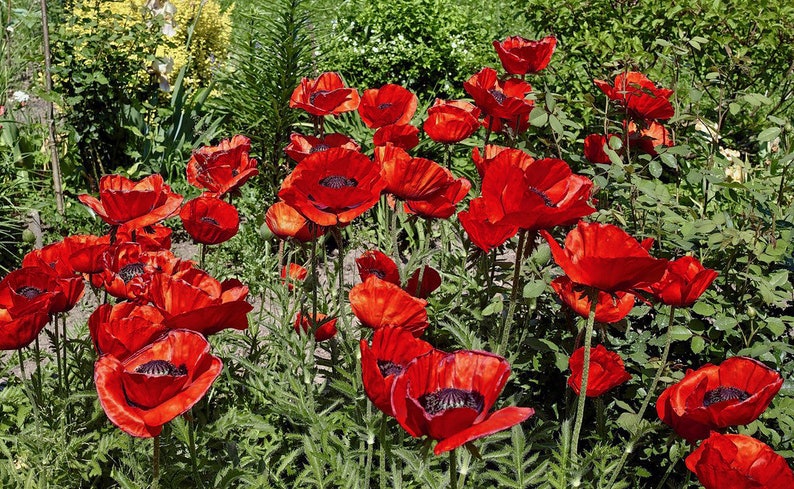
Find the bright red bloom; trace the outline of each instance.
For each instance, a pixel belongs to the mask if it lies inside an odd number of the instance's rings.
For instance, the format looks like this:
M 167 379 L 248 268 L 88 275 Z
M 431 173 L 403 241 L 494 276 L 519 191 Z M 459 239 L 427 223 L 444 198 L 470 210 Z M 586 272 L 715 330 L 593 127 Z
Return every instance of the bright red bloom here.
M 366 281 L 369 276 L 373 276 L 399 286 L 400 284 L 400 279 L 398 267 L 392 259 L 379 250 L 368 250 L 355 260 L 362 282 Z
M 425 266 L 416 270 L 409 278 L 404 288 L 408 293 L 415 297 L 425 299 L 434 291 L 440 287 L 441 283 L 441 277 L 438 271 L 429 266 Z M 421 275 L 421 284 L 420 282 Z
M 652 121 L 647 127 L 639 130 L 634 122 L 629 122 L 628 128 L 629 130 L 629 145 L 631 149 L 653 156 L 657 156 L 658 152 L 654 149 L 658 146 L 663 146 L 670 147 L 674 145 L 672 137 L 665 127 L 660 122 Z
M 94 378 L 100 403 L 111 422 L 131 436 L 148 438 L 159 435 L 163 425 L 187 411 L 203 397 L 222 370 L 222 360 L 210 354 L 210 345 L 203 336 L 193 331 L 175 330 L 122 361 L 111 355 L 102 355 L 96 363 Z
M 309 316 L 305 316 L 299 312 L 297 315 L 293 326 L 296 333 L 308 333 L 313 329 L 316 342 L 321 342 L 333 338 L 337 333 L 336 323 L 338 318 L 329 318 L 325 314 L 317 313 L 313 322 Z
M 334 72 L 325 72 L 316 79 L 302 78 L 299 86 L 295 88 L 290 99 L 290 107 L 302 109 L 315 116 L 337 115 L 358 109 L 360 97 L 356 89 L 346 87 L 340 75 Z
M 101 304 L 89 317 L 88 324 L 91 337 L 96 350 L 100 355 L 108 354 L 123 360 L 163 335 L 168 330 L 162 323 L 165 317 L 157 308 L 147 305 L 139 305 L 132 302 L 121 302 L 115 305 Z
M 784 458 L 775 452 L 766 444 L 749 436 L 738 434 L 721 434 L 714 432 L 686 458 L 685 462 L 688 469 L 697 475 L 699 481 L 705 489 L 789 489 L 794 487 L 794 474 Z
M 365 339 L 360 340 L 362 379 L 366 394 L 375 406 L 385 414 L 393 416 L 391 404 L 391 389 L 395 379 L 401 374 L 406 366 L 415 358 L 434 349 L 430 344 L 413 336 L 408 330 L 395 326 L 386 326 L 374 331 L 371 347 Z
M 707 364 L 696 371 L 688 370 L 686 375 L 681 381 L 668 387 L 657 399 L 657 412 L 661 420 L 672 427 L 677 433 L 691 442 L 708 437 L 710 431 L 750 423 L 759 417 L 783 385 L 783 380 L 779 373 L 756 360 L 745 357 L 731 357 L 718 366 Z
M 122 299 L 139 300 L 146 300 L 150 283 L 153 276 L 157 274 L 171 274 L 191 267 L 193 262 L 180 260 L 169 251 L 144 251 L 142 246 L 136 243 L 120 243 L 109 246 L 99 258 L 100 270 L 91 276 L 91 283 L 96 287 L 102 287 L 112 296 Z
M 247 137 L 240 135 L 235 135 L 231 140 L 223 139 L 218 146 L 205 146 L 193 152 L 187 166 L 187 176 L 188 182 L 198 188 L 205 189 L 216 196 L 220 197 L 239 188 L 252 177 L 258 175 L 257 160 L 249 157 L 251 142 Z
M 598 397 L 613 388 L 629 380 L 631 376 L 625 369 L 623 359 L 616 353 L 608 350 L 600 344 L 591 350 L 590 365 L 586 393 L 586 397 Z M 579 347 L 571 356 L 569 360 L 569 366 L 571 373 L 568 379 L 568 384 L 578 396 L 581 388 L 584 362 L 584 347 Z
M 30 344 L 39 334 L 49 320 L 49 302 L 51 298 L 43 297 L 44 301 L 34 302 L 17 306 L 0 303 L 0 350 L 12 350 L 22 348 Z
M 78 197 L 80 201 L 94 211 L 104 221 L 112 226 L 123 226 L 128 229 L 135 229 L 152 225 L 173 215 L 177 212 L 182 202 L 182 196 L 171 191 L 170 185 L 165 184 L 161 175 L 155 174 L 136 182 L 119 175 L 106 175 L 101 178 L 99 184 L 99 199 L 87 194 L 83 194 Z
M 56 286 L 62 294 L 57 303 L 55 312 L 65 312 L 71 310 L 84 294 L 85 283 L 82 276 L 78 275 L 69 262 L 69 256 L 73 253 L 75 241 L 67 237 L 60 241 L 49 245 L 37 250 L 33 250 L 26 254 L 22 261 L 22 268 L 35 267 L 52 277 L 55 281 Z
M 500 82 L 494 69 L 486 67 L 468 79 L 464 84 L 464 89 L 473 98 L 476 105 L 484 112 L 492 117 L 506 119 L 514 119 L 531 111 L 533 107 L 533 102 L 525 97 L 532 91 L 531 84 L 517 78 L 510 78 L 504 82 Z
M 243 330 L 248 327 L 247 313 L 254 308 L 245 300 L 249 288 L 234 278 L 220 282 L 202 270 L 191 268 L 176 275 L 156 274 L 152 279 L 149 290 L 150 301 L 163 312 L 166 318 L 164 324 L 170 329 L 184 328 L 200 332 L 206 336 L 228 328 Z
M 505 70 L 510 74 L 519 75 L 530 73 L 534 74 L 546 68 L 555 49 L 557 40 L 554 36 L 547 36 L 540 40 L 527 40 L 520 36 L 509 36 L 503 42 L 493 41 L 493 45 Z
M 418 97 L 402 86 L 394 84 L 387 84 L 378 89 L 368 89 L 363 92 L 358 109 L 359 114 L 363 122 L 370 128 L 380 128 L 384 126 L 394 124 L 399 125 L 408 124 L 417 109 Z
M 66 311 L 69 306 L 63 287 L 58 278 L 39 267 L 24 267 L 11 272 L 0 281 L 0 306 L 13 312 L 14 317 L 18 317 L 23 312 L 27 314 L 37 309 L 50 314 Z
M 196 242 L 211 245 L 222 243 L 230 239 L 238 232 L 240 219 L 237 209 L 232 205 L 217 198 L 209 195 L 203 195 L 187 202 L 180 212 L 180 217 L 187 232 Z
M 445 101 L 440 99 L 436 99 L 434 105 L 427 110 L 428 116 L 423 125 L 423 129 L 428 136 L 435 141 L 446 144 L 457 143 L 469 137 L 480 128 L 479 116 L 481 111 L 471 103 L 460 100 Z
M 281 268 L 280 275 L 282 282 L 286 284 L 289 290 L 293 290 L 294 286 L 294 283 L 302 282 L 306 279 L 308 272 L 306 268 L 296 263 L 289 263 L 289 269 L 286 265 Z
M 324 151 L 336 147 L 340 147 L 356 151 L 360 151 L 360 146 L 354 140 L 343 134 L 337 133 L 333 133 L 327 134 L 320 138 L 312 136 L 306 136 L 296 133 L 292 133 L 290 137 L 290 144 L 284 149 L 287 155 L 296 162 L 300 162 L 306 157 L 314 153 Z
M 613 86 L 602 80 L 594 80 L 595 85 L 611 100 L 616 101 L 627 110 L 631 117 L 642 120 L 659 119 L 664 120 L 672 118 L 675 112 L 669 100 L 674 91 L 669 89 L 659 88 L 643 74 L 638 72 L 629 72 L 616 75 Z
M 447 183 L 442 191 L 422 200 L 405 200 L 404 207 L 406 212 L 418 215 L 425 218 L 435 218 L 446 219 L 452 216 L 456 211 L 457 204 L 463 200 L 469 192 L 471 188 L 471 183 L 465 178 L 455 178 L 453 174 L 447 169 L 443 169 L 448 178 Z
M 386 183 L 384 191 L 393 194 L 396 198 L 404 200 L 426 200 L 442 192 L 454 181 L 454 177 L 447 169 L 428 159 L 422 158 L 413 158 L 404 150 L 391 144 L 375 148 L 375 161 L 381 168 L 381 174 Z
M 651 257 L 648 251 L 652 241 L 646 240 L 641 244 L 617 226 L 608 224 L 588 223 L 580 221 L 575 229 L 569 232 L 565 241 L 565 249 L 561 248 L 551 235 L 543 229 L 539 232 L 548 242 L 555 261 L 572 281 L 578 284 L 593 287 L 606 292 L 629 291 L 647 286 L 658 281 L 663 276 L 668 261 Z
M 370 276 L 363 283 L 355 285 L 349 292 L 349 300 L 352 311 L 364 326 L 375 329 L 390 325 L 401 327 L 408 330 L 416 337 L 420 336 L 429 325 L 426 308 L 427 302 L 422 299 L 414 297 L 395 284 Z
M 660 281 L 650 286 L 649 290 L 661 303 L 678 307 L 688 307 L 692 306 L 717 277 L 718 273 L 711 269 L 707 269 L 695 258 L 691 256 L 684 256 L 669 263 L 666 272 Z
M 510 367 L 504 358 L 487 352 L 477 351 L 460 351 L 450 354 L 433 350 L 412 360 L 395 380 L 392 387 L 391 400 L 394 416 L 403 428 L 414 437 L 428 436 L 439 441 L 433 452 L 438 455 L 472 441 L 511 427 L 526 420 L 534 414 L 534 409 L 511 406 L 489 413 L 509 377 Z
M 297 210 L 308 219 L 321 226 L 347 225 L 356 217 L 364 213 L 376 204 L 386 183 L 381 177 L 380 168 L 364 155 L 358 152 L 341 148 L 334 148 L 323 152 L 313 154 L 302 161 L 284 181 L 278 195 L 283 201 Z
M 529 155 L 518 149 L 508 149 L 498 154 L 490 163 L 483 179 L 482 192 L 486 212 L 490 221 L 511 224 L 523 229 L 533 230 L 546 229 L 575 222 L 581 217 L 588 215 L 595 211 L 589 202 L 593 185 L 592 181 L 585 177 L 573 173 L 567 163 L 558 159 L 535 160 Z
M 144 251 L 150 251 L 171 250 L 171 243 L 172 229 L 166 226 L 160 225 L 155 225 L 133 230 L 120 229 L 116 234 L 116 238 L 115 242 L 135 242 L 141 245 Z
M 310 242 L 316 236 L 323 236 L 325 229 L 310 222 L 294 208 L 283 202 L 280 201 L 273 204 L 267 211 L 265 216 L 265 220 L 268 227 L 279 239 L 285 240 L 291 238 L 301 242 Z
M 485 148 L 484 154 L 481 154 L 479 147 L 473 148 L 471 153 L 472 159 L 478 171 L 480 178 L 483 178 L 486 171 L 491 162 L 502 152 L 512 148 L 496 145 L 486 145 Z M 527 155 L 532 160 L 531 156 Z
M 610 293 L 599 290 L 594 321 L 601 323 L 614 323 L 620 321 L 630 312 L 634 305 L 636 296 L 630 293 L 621 291 Z M 582 317 L 588 318 L 591 307 L 591 303 L 586 290 L 582 287 L 577 285 L 566 276 L 555 278 L 551 283 L 552 287 L 564 303 L 568 305 L 571 309 Z
M 584 139 L 584 156 L 590 163 L 599 164 L 611 164 L 611 160 L 604 149 L 608 142 L 609 137 L 613 137 L 612 135 L 590 134 Z
M 376 147 L 380 146 L 384 146 L 390 143 L 407 151 L 412 149 L 418 145 L 419 141 L 419 129 L 415 126 L 408 124 L 395 124 L 385 126 L 378 129 L 373 136 L 373 143 Z
M 469 237 L 471 242 L 486 253 L 495 248 L 500 246 L 517 234 L 519 228 L 511 224 L 505 224 L 501 222 L 493 223 L 488 220 L 487 214 L 485 208 L 485 202 L 481 196 L 470 201 L 468 210 L 457 212 L 458 219 Z

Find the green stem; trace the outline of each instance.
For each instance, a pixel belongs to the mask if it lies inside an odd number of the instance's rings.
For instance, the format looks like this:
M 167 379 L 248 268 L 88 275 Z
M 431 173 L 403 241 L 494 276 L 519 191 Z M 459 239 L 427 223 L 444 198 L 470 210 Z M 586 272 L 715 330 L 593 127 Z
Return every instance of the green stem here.
M 152 488 L 155 489 L 159 488 L 160 465 L 159 466 L 160 458 L 160 436 L 158 435 L 153 437 L 153 445 L 152 468 Z
M 36 362 L 36 379 L 33 383 L 36 391 L 36 395 L 37 403 L 40 403 L 42 400 L 42 385 L 41 364 L 40 345 L 39 341 L 39 337 L 37 336 L 34 343 L 34 350 Z
M 204 243 L 200 243 L 199 246 L 200 251 L 199 260 L 199 268 L 203 270 L 205 269 L 205 263 L 206 259 L 207 249 L 206 245 Z
M 380 476 L 379 479 L 381 489 L 385 489 L 388 487 L 386 473 L 386 459 L 391 457 L 391 447 L 389 438 L 387 436 L 387 428 L 388 416 L 384 413 L 382 413 L 380 430 L 379 435 L 380 452 L 379 467 Z
M 61 358 L 60 345 L 60 336 L 58 323 L 58 319 L 64 315 L 58 314 L 54 319 L 53 324 L 54 328 L 53 346 L 55 351 L 56 359 L 56 363 L 58 379 L 58 389 L 62 395 L 63 393 L 63 378 Z
M 521 268 L 523 255 L 523 251 L 525 244 L 527 231 L 522 229 L 519 233 L 519 241 L 516 249 L 513 280 L 508 311 L 501 329 L 501 336 L 500 341 L 496 350 L 496 355 L 503 355 L 506 350 L 517 301 Z
M 402 264 L 400 256 L 398 240 L 399 238 L 399 230 L 398 225 L 399 211 L 401 203 L 398 202 L 392 212 L 391 217 L 390 229 L 391 233 L 391 239 L 389 253 L 394 261 L 394 262 L 398 268 L 398 273 L 401 273 L 402 268 Z
M 595 314 L 598 301 L 598 290 L 592 288 L 588 293 L 591 303 L 591 307 L 585 328 L 583 370 L 580 390 L 578 399 L 576 417 L 573 431 L 571 447 L 571 459 L 575 461 L 578 451 L 578 444 L 584 416 L 587 385 L 589 376 L 591 353 L 592 336 L 595 319 Z
M 675 310 L 675 306 L 671 306 L 664 349 L 660 360 L 660 364 L 656 372 L 650 388 L 645 397 L 636 418 L 636 426 L 639 426 L 648 407 L 651 399 L 654 395 L 657 386 L 665 369 L 671 346 L 672 338 L 672 328 L 674 320 Z M 624 450 L 607 487 L 611 487 L 619 475 L 629 455 L 636 440 L 633 436 Z
M 62 333 L 61 337 L 63 346 L 63 382 L 65 394 L 64 400 L 67 400 L 66 405 L 66 418 L 68 424 L 71 420 L 71 412 L 68 400 L 70 396 L 70 388 L 68 364 L 67 360 L 68 358 L 68 347 L 67 328 L 67 324 L 65 315 L 62 315 L 61 321 Z M 57 324 L 55 326 L 57 330 Z
M 449 465 L 450 485 L 450 489 L 457 489 L 458 483 L 457 460 L 456 453 L 456 449 L 454 449 L 449 451 Z

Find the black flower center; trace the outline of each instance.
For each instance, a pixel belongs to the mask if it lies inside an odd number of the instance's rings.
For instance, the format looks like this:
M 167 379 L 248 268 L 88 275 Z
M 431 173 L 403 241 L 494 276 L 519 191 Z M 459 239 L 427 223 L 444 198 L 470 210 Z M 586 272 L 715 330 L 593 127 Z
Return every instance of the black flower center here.
M 383 110 L 384 110 L 394 105 L 391 103 L 383 103 L 379 105 L 378 104 L 378 109 Z
M 339 189 L 345 187 L 356 187 L 358 182 L 355 179 L 346 177 L 341 175 L 331 175 L 333 176 L 328 176 L 320 180 L 319 184 L 325 187 L 335 189 Z
M 378 269 L 367 269 L 368 273 L 377 277 L 380 279 L 384 279 L 385 278 L 385 274 L 382 270 Z
M 736 399 L 736 400 L 743 401 L 749 398 L 751 394 L 736 387 L 720 386 L 715 389 L 706 392 L 704 397 L 703 404 L 704 407 L 708 407 L 714 404 Z
M 128 264 L 121 268 L 118 274 L 125 284 L 131 280 L 136 277 L 144 274 L 144 263 L 139 262 Z
M 310 104 L 314 104 L 315 100 L 318 95 L 324 95 L 330 92 L 326 90 L 318 90 L 318 91 L 311 93 L 309 99 Z
M 320 143 L 315 146 L 312 147 L 309 152 L 311 154 L 318 152 L 326 151 L 326 150 L 330 149 L 330 146 L 324 143 Z
M 239 172 L 237 169 L 232 169 L 231 172 L 232 176 L 238 176 Z
M 553 203 L 549 197 L 542 191 L 534 187 L 530 186 L 529 189 L 530 191 L 540 197 L 544 202 L 547 207 L 553 207 L 551 208 L 557 207 L 557 205 Z
M 507 96 L 501 91 L 496 89 L 492 89 L 488 91 L 494 98 L 499 105 L 503 104 L 507 98 Z
M 390 375 L 395 375 L 400 374 L 403 370 L 402 366 L 389 361 L 383 360 L 377 360 L 378 367 L 383 377 L 386 377 Z
M 152 360 L 143 364 L 142 364 L 135 368 L 135 373 L 141 373 L 156 377 L 169 376 L 175 377 L 179 376 L 183 376 L 187 374 L 187 367 L 183 364 L 178 367 L 171 363 L 165 360 Z
M 35 287 L 31 286 L 24 286 L 16 290 L 16 293 L 28 299 L 33 299 L 38 296 L 42 294 L 44 291 Z
M 216 226 L 220 226 L 219 225 L 218 221 L 210 217 L 208 217 L 204 216 L 206 217 L 201 217 L 199 220 L 202 222 L 211 224 Z
M 464 407 L 471 408 L 480 413 L 484 406 L 484 398 L 479 392 L 473 391 L 463 390 L 455 388 L 444 388 L 432 393 L 426 394 L 419 397 L 419 402 L 428 414 L 433 415 L 449 409 Z

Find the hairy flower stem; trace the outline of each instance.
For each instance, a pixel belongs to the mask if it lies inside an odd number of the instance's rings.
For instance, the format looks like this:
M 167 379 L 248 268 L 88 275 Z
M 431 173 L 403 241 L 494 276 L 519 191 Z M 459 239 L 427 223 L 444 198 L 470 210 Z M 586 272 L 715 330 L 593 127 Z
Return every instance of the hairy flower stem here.
M 53 345 L 55 351 L 56 359 L 56 363 L 58 379 L 58 390 L 62 396 L 63 394 L 63 377 L 61 356 L 60 347 L 60 335 L 59 331 L 58 320 L 64 315 L 58 314 L 53 321 L 54 330 Z
M 573 431 L 571 446 L 571 460 L 575 460 L 577 456 L 579 439 L 583 422 L 586 399 L 586 393 L 589 375 L 591 355 L 592 336 L 595 319 L 595 314 L 598 301 L 598 290 L 591 287 L 588 293 L 591 304 L 591 308 L 588 317 L 585 329 L 584 338 L 584 353 L 582 377 L 580 391 L 578 399 L 576 416 Z
M 191 469 L 195 478 L 198 482 L 200 487 L 204 488 L 204 483 L 198 473 L 198 463 L 195 439 L 196 433 L 196 425 L 195 418 L 191 409 L 186 417 L 188 425 L 189 452 L 191 463 Z
M 312 238 L 311 261 L 312 297 L 312 320 L 316 317 L 317 311 L 317 296 L 318 292 L 317 265 L 317 242 L 318 238 L 317 233 L 317 224 L 310 224 L 312 231 L 313 238 Z
M 636 417 L 636 427 L 641 422 L 645 413 L 654 394 L 667 363 L 672 340 L 672 328 L 674 320 L 675 310 L 675 306 L 671 306 L 670 313 L 666 335 L 665 346 L 660 360 L 660 364 L 656 372 L 651 385 L 644 399 L 640 409 Z M 614 483 L 632 450 L 633 444 L 638 440 L 632 435 L 617 465 L 614 470 L 608 486 L 609 488 Z
M 386 459 L 391 457 L 391 449 L 390 440 L 387 434 L 387 430 L 388 416 L 384 413 L 382 413 L 379 435 L 380 454 L 379 461 L 379 481 L 380 489 L 386 489 L 388 487 L 388 481 L 386 469 Z
M 206 245 L 204 243 L 200 243 L 199 246 L 200 253 L 199 256 L 199 268 L 203 270 L 205 270 L 205 263 L 206 259 L 207 249 Z
M 496 350 L 496 355 L 504 355 L 507 345 L 514 315 L 517 301 L 520 277 L 521 267 L 523 260 L 523 254 L 526 238 L 527 231 L 522 229 L 519 233 L 519 239 L 515 255 L 514 273 L 512 286 L 508 311 L 501 329 L 501 338 Z
M 450 489 L 457 489 L 458 483 L 457 458 L 456 449 L 454 449 L 449 451 L 449 463 L 450 485 Z
M 401 276 L 402 263 L 401 262 L 398 242 L 399 236 L 398 217 L 400 205 L 396 205 L 391 214 L 391 239 L 389 253 L 391 256 L 398 269 L 398 273 Z
M 42 395 L 42 385 L 41 362 L 40 345 L 38 336 L 36 336 L 34 344 L 34 350 L 36 362 L 36 380 L 33 382 L 36 393 L 37 404 L 43 400 Z
M 152 488 L 157 489 L 159 486 L 159 476 L 160 468 L 159 464 L 160 452 L 160 435 L 153 436 L 153 445 L 152 468 Z

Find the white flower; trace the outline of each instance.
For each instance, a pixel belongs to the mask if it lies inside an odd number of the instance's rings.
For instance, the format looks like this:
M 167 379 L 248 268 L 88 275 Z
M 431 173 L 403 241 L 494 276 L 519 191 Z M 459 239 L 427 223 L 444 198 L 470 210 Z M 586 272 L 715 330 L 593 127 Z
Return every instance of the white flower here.
M 11 98 L 18 103 L 23 104 L 29 101 L 30 97 L 26 92 L 19 90 L 15 91 L 14 91 Z

